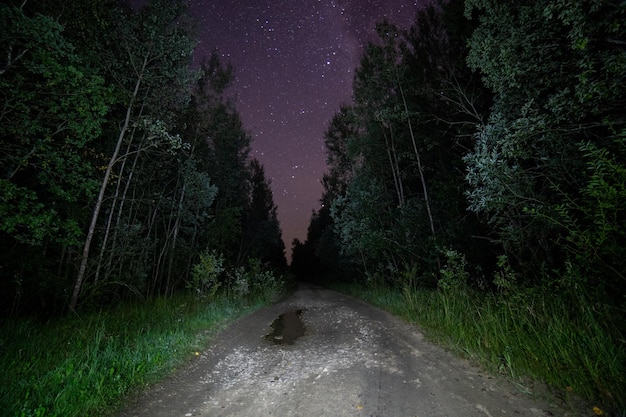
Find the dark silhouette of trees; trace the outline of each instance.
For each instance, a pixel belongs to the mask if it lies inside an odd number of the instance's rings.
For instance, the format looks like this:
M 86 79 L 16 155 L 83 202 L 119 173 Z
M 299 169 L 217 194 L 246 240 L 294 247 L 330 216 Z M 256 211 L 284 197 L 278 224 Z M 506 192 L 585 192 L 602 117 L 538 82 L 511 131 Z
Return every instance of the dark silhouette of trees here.
M 382 277 L 398 285 L 409 276 L 420 285 L 437 285 L 446 253 L 462 254 L 474 286 L 488 289 L 498 260 L 516 273 L 519 288 L 545 286 L 573 296 L 596 294 L 592 302 L 606 302 L 624 311 L 624 194 L 625 54 L 624 5 L 617 2 L 554 2 L 512 3 L 501 1 L 468 0 L 437 2 L 419 11 L 412 27 L 403 31 L 384 21 L 377 28 L 380 40 L 366 47 L 354 80 L 354 105 L 342 107 L 329 125 L 326 137 L 329 169 L 324 178 L 323 209 L 313 214 L 308 240 L 294 247 L 300 263 L 322 265 L 325 259 L 343 259 L 367 277 Z
M 222 254 L 228 268 L 244 264 L 249 256 L 278 269 L 286 266 L 275 205 L 262 166 L 249 158 L 249 137 L 236 110 L 223 94 L 233 79 L 233 69 L 213 54 L 198 71 L 191 68 L 195 40 L 194 25 L 183 2 L 176 0 L 152 0 L 139 8 L 117 1 L 61 2 L 23 2 L 0 6 L 0 98 L 2 105 L 0 132 L 0 182 L 1 312 L 15 314 L 32 309 L 58 311 L 108 303 L 118 297 L 167 295 L 185 287 L 201 252 L 215 250 Z

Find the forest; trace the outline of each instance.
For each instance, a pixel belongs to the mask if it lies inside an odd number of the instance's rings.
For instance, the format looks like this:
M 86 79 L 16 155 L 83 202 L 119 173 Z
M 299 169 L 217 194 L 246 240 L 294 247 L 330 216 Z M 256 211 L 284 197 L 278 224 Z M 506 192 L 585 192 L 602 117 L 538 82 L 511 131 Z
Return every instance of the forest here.
M 234 104 L 223 94 L 234 79 L 233 68 L 215 53 L 197 65 L 192 60 L 196 44 L 195 25 L 181 1 L 154 1 L 139 10 L 123 1 L 33 1 L 1 6 L 0 115 L 0 275 L 0 312 L 11 317 L 35 312 L 54 315 L 69 310 L 97 308 L 130 297 L 166 296 L 187 288 L 204 294 L 219 284 L 216 271 L 226 271 L 233 282 L 239 270 L 285 270 L 286 258 L 272 193 L 262 165 L 250 155 L 251 134 L 245 130 Z
M 417 13 L 412 27 L 402 29 L 384 20 L 377 25 L 378 40 L 367 44 L 355 73 L 352 102 L 337 109 L 324 134 L 328 165 L 320 209 L 312 213 L 306 241 L 294 240 L 290 271 L 299 278 L 347 290 L 421 325 L 434 339 L 522 384 L 526 376 L 545 381 L 566 404 L 572 395 L 599 402 L 594 413 L 626 409 L 626 165 L 626 3 L 620 0 L 436 0 Z M 173 366 L 168 358 L 198 350 L 197 332 L 204 326 L 239 314 L 237 308 L 254 304 L 254 295 L 270 290 L 265 302 L 288 289 L 287 262 L 271 188 L 262 165 L 250 155 L 251 138 L 227 92 L 234 79 L 234 69 L 217 54 L 195 63 L 196 25 L 181 1 L 151 0 L 141 9 L 119 0 L 12 1 L 0 6 L 0 293 L 2 386 L 0 415 L 84 415 L 84 410 L 109 411 L 112 403 Z M 173 343 L 183 326 L 190 327 L 186 348 Z M 77 320 L 54 328 L 49 317 Z M 75 363 L 66 350 L 73 346 L 79 352 Z M 133 300 L 150 306 L 150 312 L 139 309 Z M 154 374 L 146 368 L 152 363 L 161 368 Z M 156 332 L 167 321 L 167 330 Z
M 539 376 L 569 395 L 572 391 L 624 405 L 625 380 L 626 242 L 626 4 L 608 0 L 576 1 L 547 0 L 516 2 L 483 0 L 441 1 L 419 12 L 411 28 L 403 30 L 386 21 L 377 25 L 378 41 L 367 46 L 353 80 L 353 103 L 338 110 L 325 131 L 328 171 L 323 180 L 322 208 L 312 214 L 306 241 L 294 240 L 292 270 L 311 279 L 325 275 L 331 282 L 346 281 L 368 287 L 372 302 L 400 294 L 396 309 L 417 322 L 447 334 L 451 345 L 465 353 L 474 352 L 511 376 L 523 373 Z

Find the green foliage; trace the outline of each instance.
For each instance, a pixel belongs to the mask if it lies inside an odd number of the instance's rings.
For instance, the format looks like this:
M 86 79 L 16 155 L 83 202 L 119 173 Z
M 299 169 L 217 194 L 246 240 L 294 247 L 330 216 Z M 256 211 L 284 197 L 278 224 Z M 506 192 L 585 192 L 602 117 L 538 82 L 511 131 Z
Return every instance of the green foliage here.
M 258 256 L 278 267 L 286 265 L 276 212 L 262 168 L 248 166 L 250 135 L 244 128 L 238 113 L 223 94 L 234 78 L 232 66 L 223 65 L 215 52 L 197 72 L 190 67 L 196 42 L 192 19 L 183 0 L 152 0 L 136 8 L 113 0 L 76 2 L 62 0 L 54 4 L 47 2 L 25 2 L 19 7 L 0 5 L 0 51 L 5 58 L 0 65 L 0 172 L 0 242 L 3 268 L 0 283 L 0 310 L 16 314 L 28 309 L 63 310 L 72 281 L 84 308 L 93 308 L 120 298 L 142 295 L 170 294 L 188 284 L 211 296 L 210 280 L 190 276 L 201 247 L 224 255 L 224 268 L 244 264 L 247 256 Z M 84 263 L 80 246 L 88 248 Z M 90 219 L 96 219 L 91 231 Z
M 413 26 L 405 31 L 385 22 L 376 25 L 380 42 L 367 45 L 354 81 L 354 106 L 341 108 L 328 127 L 326 141 L 330 172 L 324 178 L 325 191 L 322 200 L 330 209 L 331 223 L 326 227 L 331 233 L 319 232 L 319 240 L 305 243 L 318 258 L 322 248 L 332 248 L 320 236 L 332 236 L 336 241 L 336 265 L 345 264 L 359 265 L 363 272 L 398 271 L 405 264 L 409 269 L 420 266 L 423 285 L 435 285 L 440 267 L 440 247 L 457 247 L 479 234 L 473 221 L 467 221 L 463 176 L 458 174 L 464 169 L 463 155 L 477 120 L 481 120 L 489 101 L 480 82 L 465 66 L 466 40 L 470 34 L 459 27 L 468 23 L 463 17 L 460 2 L 442 2 L 419 11 Z
M 0 8 L 0 48 L 7 59 L 0 71 L 0 99 L 3 109 L 0 119 L 0 168 L 2 172 L 0 229 L 21 243 L 34 246 L 52 242 L 61 245 L 78 245 L 82 233 L 79 226 L 81 220 L 74 207 L 78 200 L 92 196 L 95 190 L 94 171 L 90 161 L 84 157 L 88 145 L 99 135 L 111 101 L 110 89 L 104 85 L 104 79 L 77 55 L 72 44 L 62 33 L 63 29 L 54 19 L 41 15 L 27 16 L 23 9 L 3 4 Z
M 251 289 L 259 293 L 265 291 L 273 292 L 278 289 L 279 281 L 272 271 L 265 269 L 260 259 L 254 258 L 250 258 L 248 261 L 248 279 Z
M 233 297 L 238 298 L 243 298 L 249 295 L 251 291 L 251 276 L 249 272 L 243 267 L 237 267 L 232 273 L 232 277 L 230 277 L 229 290 Z
M 247 267 L 240 266 L 229 273 L 228 285 L 225 292 L 231 297 L 241 300 L 247 300 L 252 297 L 254 299 L 260 297 L 270 300 L 274 299 L 287 289 L 285 279 L 277 277 L 273 271 L 265 269 L 262 264 L 260 259 L 249 258 Z
M 171 155 L 177 155 L 182 150 L 189 150 L 191 147 L 189 143 L 183 142 L 179 134 L 172 134 L 164 121 L 159 119 L 153 120 L 150 117 L 144 116 L 139 118 L 134 127 L 144 132 L 145 134 L 144 138 L 148 147 L 164 148 L 165 152 Z
M 551 394 L 579 413 L 581 405 L 576 397 L 582 397 L 588 401 L 585 406 L 591 415 L 593 406 L 620 415 L 626 410 L 623 395 L 626 385 L 623 370 L 626 365 L 626 353 L 620 335 L 607 325 L 608 314 L 582 298 L 574 301 L 546 289 L 522 296 L 510 293 L 511 297 L 502 295 L 496 296 L 473 290 L 462 284 L 462 255 L 450 252 L 445 283 L 455 283 L 442 289 L 430 289 L 405 287 L 401 289 L 383 285 L 332 285 L 343 291 L 348 292 L 419 325 L 430 338 L 486 367 L 492 372 L 501 374 L 511 379 L 521 391 L 533 395 L 545 395 L 538 380 L 550 385 Z M 461 276 L 455 277 L 455 269 Z
M 593 173 L 586 168 L 587 145 L 613 152 L 611 127 L 624 124 L 623 101 L 625 90 L 626 57 L 620 47 L 625 41 L 623 27 L 624 5 L 615 2 L 545 1 L 512 4 L 479 0 L 466 1 L 466 14 L 477 16 L 479 24 L 470 39 L 468 61 L 470 67 L 481 72 L 484 82 L 495 93 L 495 101 L 488 123 L 479 129 L 473 151 L 466 156 L 469 206 L 493 227 L 503 248 L 524 269 L 525 280 L 540 280 L 542 271 L 562 268 L 568 255 L 563 253 L 562 243 L 568 239 L 569 232 L 555 219 L 564 206 L 574 205 L 588 193 L 587 184 L 594 182 Z M 588 212 L 578 212 L 576 219 L 589 226 L 600 213 L 593 213 L 590 206 Z M 621 153 L 613 162 L 619 166 L 625 163 Z
M 182 162 L 180 170 L 182 174 L 186 193 L 186 198 L 179 214 L 179 216 L 186 228 L 200 227 L 208 223 L 211 218 L 210 210 L 218 191 L 217 187 L 212 184 L 208 173 L 200 169 L 197 162 L 192 157 Z
M 441 271 L 441 277 L 438 282 L 438 286 L 444 294 L 458 291 L 467 287 L 469 280 L 469 274 L 467 268 L 465 257 L 462 253 L 450 249 L 445 252 L 446 262 Z
M 107 69 L 109 76 L 116 81 L 121 102 L 122 109 L 126 110 L 126 106 L 133 103 L 137 81 L 141 81 L 138 92 L 140 99 L 133 110 L 134 119 L 140 114 L 169 123 L 173 121 L 184 106 L 189 102 L 190 86 L 200 74 L 190 69 L 193 52 L 197 42 L 192 31 L 193 26 L 185 4 L 178 0 L 153 0 L 148 2 L 136 12 L 130 7 L 111 7 L 105 18 L 104 27 L 99 27 L 103 36 L 97 41 L 102 50 L 98 57 L 100 66 Z
M 236 257 L 235 246 L 240 240 L 243 233 L 241 220 L 242 214 L 242 207 L 237 207 L 233 206 L 217 210 L 214 215 L 214 217 L 208 228 L 208 232 L 212 237 L 210 244 L 212 249 L 225 253 L 226 258 L 231 262 Z
M 191 278 L 186 287 L 190 289 L 199 297 L 211 300 L 216 296 L 217 292 L 221 285 L 220 276 L 224 270 L 224 258 L 220 255 L 216 255 L 216 253 L 206 250 L 200 254 L 200 259 L 198 263 L 193 266 Z
M 243 301 L 262 299 L 273 300 L 287 289 L 284 277 L 277 277 L 274 271 L 267 269 L 259 258 L 249 258 L 246 267 L 242 266 L 226 269 L 224 256 L 217 255 L 215 251 L 210 252 L 206 249 L 200 256 L 199 262 L 193 266 L 191 278 L 187 286 L 199 299 L 210 301 L 224 294 L 231 299 Z
M 245 233 L 240 245 L 239 260 L 244 257 L 251 259 L 257 259 L 270 265 L 275 268 L 286 268 L 284 249 L 277 212 L 277 208 L 274 202 L 270 182 L 266 177 L 264 167 L 253 158 L 248 166 L 249 176 L 249 197 L 244 221 Z
M 406 32 L 386 23 L 379 25 L 380 43 L 367 46 L 354 82 L 354 108 L 341 110 L 329 126 L 328 142 L 330 173 L 324 178 L 325 202 L 330 202 L 331 228 L 343 257 L 360 266 L 373 298 L 397 312 L 435 330 L 446 341 L 522 383 L 521 375 L 530 375 L 548 382 L 553 388 L 599 400 L 623 412 L 625 351 L 623 345 L 625 231 L 626 163 L 624 98 L 626 94 L 625 3 L 616 1 L 546 0 L 527 2 L 470 0 L 440 3 L 417 13 L 415 24 Z M 317 232 L 314 239 L 294 248 L 315 255 L 321 241 Z M 428 233 L 430 212 L 435 233 Z
M 494 273 L 494 277 L 493 281 L 498 291 L 506 296 L 516 296 L 514 295 L 522 289 L 519 286 L 519 280 L 516 273 L 512 269 L 506 256 L 502 255 L 498 257 L 497 267 L 499 268 Z
M 249 298 L 247 304 L 224 296 L 214 298 L 209 304 L 190 295 L 119 304 L 115 308 L 79 317 L 68 317 L 43 324 L 25 320 L 15 320 L 2 324 L 0 334 L 0 364 L 4 372 L 0 376 L 0 416 L 27 416 L 50 417 L 56 416 L 115 415 L 127 396 L 139 393 L 148 385 L 156 382 L 203 350 L 211 336 L 229 322 L 267 302 L 267 297 Z
M 342 250 L 346 254 L 356 257 L 362 254 L 375 258 L 380 257 L 387 246 L 384 240 L 384 236 L 386 223 L 384 211 L 385 207 L 384 201 L 377 197 L 382 195 L 382 187 L 377 182 L 373 181 L 362 188 L 358 188 L 355 182 L 351 183 L 351 187 L 346 193 L 346 197 L 338 197 L 333 203 L 330 213 L 333 217 L 335 230 L 342 242 Z
M 582 144 L 580 148 L 587 162 L 588 182 L 581 191 L 581 197 L 576 200 L 568 200 L 557 207 L 554 221 L 567 231 L 562 243 L 570 255 L 570 269 L 574 264 L 583 277 L 579 283 L 585 286 L 587 291 L 602 289 L 612 298 L 622 311 L 626 311 L 626 295 L 624 291 L 626 280 L 623 271 L 623 261 L 626 256 L 626 185 L 626 167 L 623 163 L 626 159 L 626 131 L 622 131 L 621 135 L 616 139 L 610 152 L 608 148 L 599 148 L 591 143 Z

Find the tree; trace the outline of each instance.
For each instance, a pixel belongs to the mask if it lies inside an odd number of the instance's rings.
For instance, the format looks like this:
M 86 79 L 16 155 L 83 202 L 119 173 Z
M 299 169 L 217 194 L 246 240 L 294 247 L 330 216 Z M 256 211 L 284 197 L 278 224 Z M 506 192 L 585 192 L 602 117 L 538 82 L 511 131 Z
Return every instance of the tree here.
M 111 73 L 121 86 L 120 92 L 126 95 L 127 107 L 114 147 L 106 167 L 98 196 L 96 200 L 84 245 L 79 269 L 69 305 L 71 309 L 75 308 L 81 291 L 87 267 L 92 242 L 105 194 L 113 168 L 125 155 L 120 155 L 122 144 L 137 128 L 144 131 L 148 146 L 156 146 L 160 140 L 175 146 L 179 145 L 179 140 L 168 132 L 162 120 L 168 116 L 164 111 L 176 108 L 177 104 L 186 100 L 186 86 L 191 78 L 187 68 L 195 43 L 180 23 L 185 14 L 181 3 L 167 0 L 156 0 L 142 10 L 136 18 L 130 10 L 115 10 L 116 18 L 113 23 L 117 26 L 113 32 L 117 37 L 114 41 L 128 59 L 120 62 L 121 56 L 115 56 L 109 64 Z M 143 116 L 158 108 L 159 112 L 157 117 Z M 124 67 L 127 61 L 131 67 Z
M 329 159 L 350 167 L 346 186 L 340 185 L 344 179 L 335 173 L 336 168 L 333 164 L 324 180 L 330 189 L 337 188 L 332 217 L 343 249 L 360 262 L 377 264 L 385 270 L 419 266 L 431 284 L 439 269 L 438 255 L 443 247 L 480 246 L 472 238 L 480 227 L 474 217 L 468 218 L 466 210 L 463 156 L 471 145 L 476 124 L 485 119 L 490 103 L 490 96 L 480 81 L 465 64 L 467 38 L 472 32 L 466 28 L 462 1 L 436 3 L 419 11 L 410 30 L 403 31 L 385 21 L 377 26 L 380 42 L 367 46 L 354 82 L 354 110 L 355 129 L 343 138 L 343 147 L 336 145 L 335 134 L 329 148 Z M 370 245 L 368 250 L 355 251 L 357 244 Z M 342 152 L 347 156 L 348 164 L 342 163 Z M 377 204 L 368 201 L 374 198 Z
M 16 277 L 16 294 L 22 293 L 21 287 L 33 279 L 32 285 L 36 288 L 50 284 L 42 270 L 42 278 L 35 273 L 24 274 L 19 262 L 10 267 L 17 253 L 54 253 L 60 259 L 68 248 L 76 247 L 82 237 L 82 200 L 91 197 L 96 189 L 95 170 L 89 155 L 92 143 L 101 134 L 104 118 L 112 102 L 111 92 L 95 68 L 78 56 L 72 44 L 63 34 L 63 27 L 51 18 L 40 14 L 26 12 L 25 3 L 20 7 L 0 5 L 0 48 L 6 60 L 0 64 L 0 98 L 2 110 L 0 114 L 0 196 L 0 229 L 4 246 L 11 249 L 3 275 Z M 43 267 L 41 263 L 30 267 L 38 268 Z
M 185 286 L 200 253 L 216 248 L 233 267 L 249 253 L 275 264 L 285 263 L 275 207 L 261 165 L 249 163 L 249 137 L 233 104 L 224 98 L 224 92 L 234 76 L 231 65 L 223 65 L 215 52 L 197 72 L 190 69 L 194 41 L 193 25 L 182 2 L 175 0 L 153 0 L 138 8 L 113 0 L 23 2 L 22 7 L 0 6 L 0 46 L 6 61 L 0 60 L 0 98 L 4 106 L 0 116 L 0 165 L 4 174 L 0 179 L 0 244 L 2 248 L 2 307 L 9 301 L 14 312 L 38 295 L 43 302 L 64 300 L 74 310 L 78 304 L 99 305 L 121 296 L 167 294 Z
M 205 232 L 212 238 L 206 242 L 209 250 L 218 252 L 224 256 L 227 264 L 236 265 L 245 259 L 242 243 L 244 236 L 244 225 L 250 194 L 250 173 L 248 163 L 250 148 L 250 135 L 244 128 L 240 116 L 231 102 L 224 99 L 222 93 L 234 78 L 232 66 L 222 66 L 217 54 L 213 53 L 210 59 L 202 65 L 204 75 L 195 85 L 191 110 L 194 115 L 194 139 L 197 144 L 197 153 L 202 162 L 202 166 L 209 171 L 213 182 L 219 190 L 211 210 L 213 220 Z
M 483 74 L 484 83 L 495 93 L 495 101 L 488 123 L 477 133 L 475 149 L 467 155 L 470 209 L 484 217 L 497 232 L 499 241 L 506 251 L 525 268 L 525 276 L 541 279 L 541 271 L 562 267 L 566 258 L 559 243 L 568 232 L 563 228 L 555 209 L 565 201 L 578 201 L 589 177 L 581 144 L 589 142 L 600 148 L 615 149 L 611 131 L 624 125 L 624 71 L 625 67 L 623 17 L 625 7 L 614 2 L 541 1 L 530 4 L 473 0 L 467 2 L 467 14 L 478 14 L 479 24 L 470 41 L 469 65 Z
M 314 269 L 315 265 L 313 261 L 314 257 L 310 247 L 305 245 L 305 244 L 296 238 L 292 242 L 292 258 L 290 268 L 291 272 L 298 278 L 311 279 L 315 277 Z
M 277 216 L 277 208 L 274 203 L 270 183 L 266 178 L 264 169 L 258 160 L 252 159 L 249 164 L 250 178 L 250 186 L 249 205 L 246 211 L 246 218 L 244 224 L 244 235 L 241 241 L 239 255 L 239 264 L 246 258 L 252 257 L 277 268 L 286 269 L 286 261 L 284 251 L 284 245 Z
M 345 190 L 353 175 L 353 163 L 350 156 L 348 148 L 348 143 L 359 135 L 359 129 L 353 108 L 343 105 L 340 109 L 332 118 L 324 135 L 324 142 L 327 156 L 326 161 L 329 171 L 323 178 L 324 192 L 322 199 L 322 204 L 328 208 L 334 198 L 344 194 Z
M 92 69 L 80 63 L 80 58 L 73 53 L 73 46 L 62 36 L 62 27 L 51 19 L 41 15 L 31 18 L 26 16 L 21 8 L 3 5 L 0 10 L 3 30 L 2 41 L 7 60 L 0 74 L 0 90 L 2 94 L 3 110 L 0 115 L 2 142 L 2 188 L 5 195 L 1 229 L 24 243 L 40 244 L 62 238 L 74 243 L 80 235 L 76 219 L 65 218 L 60 206 L 75 202 L 78 197 L 93 193 L 93 182 L 83 180 L 90 177 L 92 168 L 81 156 L 90 142 L 99 135 L 102 123 L 110 102 L 110 95 L 102 80 Z
M 626 128 L 614 137 L 615 145 L 611 153 L 605 146 L 601 148 L 589 142 L 581 145 L 586 164 L 587 184 L 582 188 L 580 199 L 566 201 L 556 208 L 558 215 L 556 221 L 567 230 L 566 237 L 560 242 L 570 261 L 569 273 L 586 285 L 588 289 L 601 290 L 610 304 L 621 306 L 622 311 L 626 309 L 625 296 L 626 276 L 623 271 L 623 261 L 626 256 L 626 247 L 624 243 L 626 235 Z

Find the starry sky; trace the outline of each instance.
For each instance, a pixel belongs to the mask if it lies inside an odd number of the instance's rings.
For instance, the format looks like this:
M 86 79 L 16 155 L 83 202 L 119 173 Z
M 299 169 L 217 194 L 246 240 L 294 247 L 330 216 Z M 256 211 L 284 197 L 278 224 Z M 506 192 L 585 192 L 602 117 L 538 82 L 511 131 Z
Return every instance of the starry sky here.
M 196 57 L 207 56 L 216 48 L 224 60 L 234 66 L 236 78 L 230 92 L 246 128 L 252 135 L 252 155 L 264 165 L 266 176 L 271 182 L 288 258 L 294 237 L 304 242 L 312 211 L 319 209 L 322 190 L 321 179 L 326 170 L 323 134 L 330 120 L 341 104 L 350 104 L 354 73 L 365 45 L 375 39 L 375 24 L 385 18 L 401 27 L 408 27 L 413 21 L 417 10 L 425 0 L 192 0 L 191 12 L 200 24 L 199 33 L 200 42 L 196 51 Z

